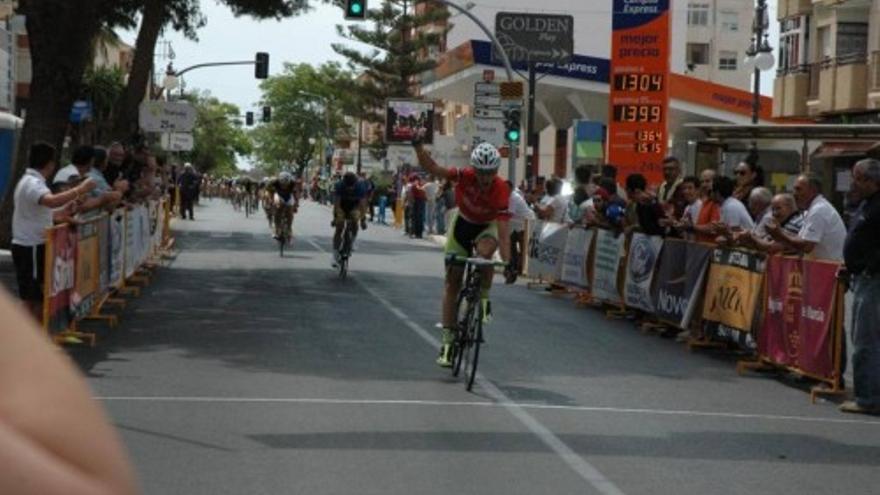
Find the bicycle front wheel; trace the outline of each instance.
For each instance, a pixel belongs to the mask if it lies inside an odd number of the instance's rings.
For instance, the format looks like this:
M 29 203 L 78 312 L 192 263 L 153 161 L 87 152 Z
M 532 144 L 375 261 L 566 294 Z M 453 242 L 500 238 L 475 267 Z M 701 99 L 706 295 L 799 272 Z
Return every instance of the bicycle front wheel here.
M 453 347 L 453 354 L 452 359 L 453 361 L 452 374 L 455 378 L 459 375 L 461 368 L 465 344 L 464 336 L 467 334 L 467 326 L 469 319 L 468 312 L 473 310 L 466 297 L 464 297 L 464 293 L 460 293 L 456 304 L 455 335 Z
M 478 310 L 474 312 L 476 316 L 472 329 L 468 336 L 468 350 L 465 357 L 466 381 L 466 390 L 471 392 L 476 376 L 480 350 L 480 346 L 482 341 L 482 311 Z

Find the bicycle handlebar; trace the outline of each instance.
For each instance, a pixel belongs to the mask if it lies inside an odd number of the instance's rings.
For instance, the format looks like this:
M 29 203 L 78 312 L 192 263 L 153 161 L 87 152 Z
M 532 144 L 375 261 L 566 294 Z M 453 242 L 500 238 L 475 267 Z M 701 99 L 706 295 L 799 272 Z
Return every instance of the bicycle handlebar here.
M 449 257 L 450 261 L 457 262 L 461 262 L 472 265 L 481 267 L 485 266 L 502 267 L 507 267 L 507 263 L 475 257 L 469 257 L 465 258 L 453 255 Z

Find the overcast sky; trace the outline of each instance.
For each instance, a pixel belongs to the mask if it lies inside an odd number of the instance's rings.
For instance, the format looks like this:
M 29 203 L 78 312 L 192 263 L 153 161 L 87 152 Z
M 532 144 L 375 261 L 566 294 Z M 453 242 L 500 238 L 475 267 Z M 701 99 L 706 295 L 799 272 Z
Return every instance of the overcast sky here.
M 336 26 L 345 22 L 341 8 L 321 4 L 305 15 L 280 21 L 257 21 L 249 17 L 235 18 L 227 7 L 212 0 L 202 0 L 202 9 L 208 24 L 198 32 L 199 42 L 194 42 L 171 30 L 165 33 L 156 49 L 156 67 L 162 71 L 169 61 L 161 58 L 164 48 L 161 41 L 169 41 L 175 56 L 173 63 L 177 70 L 199 63 L 225 61 L 252 60 L 257 51 L 267 51 L 270 55 L 270 75 L 280 73 L 284 62 L 319 64 L 332 60 L 345 61 L 330 48 L 332 44 L 338 42 L 353 43 L 337 35 Z M 253 76 L 253 66 L 230 66 L 198 69 L 185 75 L 185 87 L 206 90 L 221 100 L 236 104 L 242 112 L 257 109 L 260 97 L 259 82 Z M 778 39 L 778 24 L 776 20 L 776 1 L 770 0 L 771 44 L 775 45 Z M 766 71 L 762 78 L 762 94 L 770 95 L 775 71 Z M 125 42 L 134 45 L 136 30 L 119 33 Z M 479 4 L 485 4 L 485 0 L 474 0 Z
M 336 34 L 336 25 L 344 22 L 342 9 L 321 4 L 312 11 L 300 17 L 276 21 L 272 20 L 258 22 L 249 17 L 235 18 L 225 6 L 219 5 L 213 0 L 202 0 L 202 8 L 207 18 L 207 25 L 199 31 L 199 43 L 193 42 L 172 31 L 167 32 L 162 39 L 170 42 L 176 57 L 173 65 L 179 69 L 195 64 L 216 61 L 251 60 L 258 50 L 270 53 L 270 75 L 280 72 L 283 62 L 319 64 L 329 60 L 344 61 L 330 48 L 333 42 L 346 41 Z M 205 89 L 222 100 L 237 104 L 242 112 L 255 109 L 260 97 L 259 81 L 253 78 L 253 66 L 233 66 L 199 69 L 185 75 L 187 87 Z M 775 45 L 778 39 L 778 24 L 775 20 L 776 2 L 770 0 L 771 44 Z M 762 80 L 762 92 L 769 95 L 772 90 L 773 71 L 766 71 Z M 133 45 L 137 33 L 132 31 L 121 33 L 124 40 Z M 163 67 L 168 63 L 157 57 L 157 67 Z M 159 45 L 157 55 L 163 51 Z

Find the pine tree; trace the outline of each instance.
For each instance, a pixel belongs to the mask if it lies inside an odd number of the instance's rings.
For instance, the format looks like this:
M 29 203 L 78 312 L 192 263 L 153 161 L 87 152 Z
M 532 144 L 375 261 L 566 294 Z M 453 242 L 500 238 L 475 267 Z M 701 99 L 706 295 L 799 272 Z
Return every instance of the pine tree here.
M 385 99 L 414 97 L 418 95 L 420 74 L 438 67 L 437 59 L 430 56 L 432 49 L 440 46 L 447 32 L 446 28 L 427 33 L 423 28 L 436 23 L 444 26 L 449 14 L 445 8 L 436 8 L 433 3 L 408 0 L 384 0 L 379 8 L 368 10 L 367 19 L 373 24 L 371 29 L 355 23 L 347 27 L 337 26 L 338 33 L 345 38 L 371 46 L 372 50 L 366 53 L 341 43 L 333 44 L 333 50 L 347 58 L 351 69 L 360 74 L 349 94 L 354 95 L 356 104 L 349 106 L 359 110 L 353 116 L 369 122 L 384 123 Z M 384 143 L 369 143 L 374 155 L 381 156 L 384 147 Z

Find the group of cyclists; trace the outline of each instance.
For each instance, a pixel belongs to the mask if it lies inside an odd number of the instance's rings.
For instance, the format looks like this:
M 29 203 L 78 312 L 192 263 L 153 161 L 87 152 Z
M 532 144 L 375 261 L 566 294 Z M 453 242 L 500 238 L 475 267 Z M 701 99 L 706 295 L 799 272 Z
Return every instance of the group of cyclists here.
M 307 193 L 302 178 L 288 171 L 282 171 L 275 176 L 257 180 L 247 176 L 234 178 L 208 179 L 205 189 L 208 196 L 226 198 L 236 211 L 244 211 L 248 215 L 256 213 L 259 205 L 263 209 L 274 239 L 292 245 L 292 229 L 294 217 L 298 210 L 301 201 Z M 333 266 L 335 267 L 343 255 L 347 255 L 351 248 L 342 244 L 347 237 L 353 241 L 360 229 L 366 229 L 366 216 L 371 188 L 368 181 L 352 172 L 348 172 L 336 179 L 332 191 L 334 213 L 332 224 L 334 229 L 333 254 Z M 347 228 L 349 236 L 345 236 Z
M 440 366 L 452 367 L 458 323 L 456 319 L 458 299 L 468 258 L 474 256 L 490 260 L 498 250 L 505 268 L 504 273 L 507 284 L 515 281 L 517 272 L 510 262 L 509 208 L 510 188 L 498 174 L 501 158 L 497 149 L 489 143 L 481 143 L 472 150 L 470 166 L 462 168 L 448 168 L 438 165 L 422 145 L 419 135 L 412 142 L 420 166 L 431 175 L 454 182 L 457 211 L 452 220 L 445 249 L 446 279 L 442 310 L 442 343 L 437 361 Z M 275 177 L 256 181 L 250 178 L 227 179 L 221 188 L 234 205 L 246 207 L 255 199 L 262 205 L 276 240 L 291 242 L 292 222 L 305 192 L 302 179 L 284 170 Z M 370 182 L 352 172 L 345 172 L 332 188 L 333 212 L 333 266 L 337 267 L 343 257 L 347 257 L 359 229 L 366 229 L 366 215 L 371 193 Z M 478 269 L 483 270 L 480 313 L 488 317 L 491 313 L 488 296 L 491 287 L 493 267 L 487 264 Z

